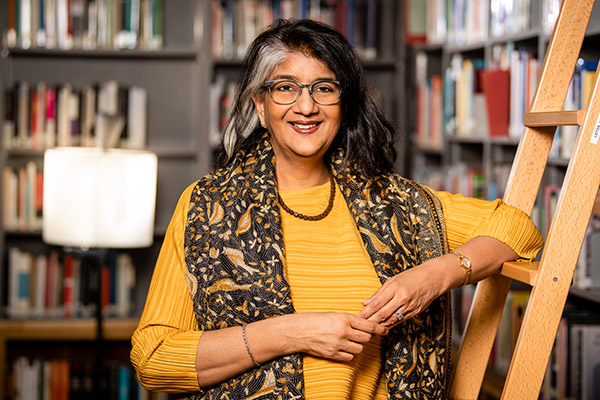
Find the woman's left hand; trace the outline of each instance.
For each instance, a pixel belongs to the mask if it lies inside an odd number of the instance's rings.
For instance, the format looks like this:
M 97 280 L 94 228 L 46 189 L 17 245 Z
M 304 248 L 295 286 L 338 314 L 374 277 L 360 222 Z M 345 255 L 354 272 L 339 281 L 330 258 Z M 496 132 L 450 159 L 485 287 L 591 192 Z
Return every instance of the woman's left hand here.
M 465 283 L 465 271 L 460 266 L 457 255 L 452 254 L 446 254 L 439 257 L 431 259 L 416 267 L 407 270 L 391 278 L 368 299 L 362 303 L 365 307 L 357 316 L 371 320 L 384 326 L 390 328 L 409 318 L 413 317 L 426 309 L 432 301 L 450 289 L 458 287 Z M 519 256 L 507 245 L 492 237 L 478 236 L 469 240 L 457 249 L 471 260 L 472 270 L 469 283 L 474 283 L 491 275 L 506 261 L 515 259 Z M 401 313 L 401 319 L 396 312 Z
M 450 261 L 457 261 L 452 259 L 448 260 L 447 256 L 443 256 L 428 261 L 420 266 L 407 270 L 391 278 L 368 299 L 362 302 L 365 307 L 357 316 L 371 320 L 389 328 L 396 326 L 402 321 L 413 317 L 426 309 L 429 304 L 448 289 L 447 284 L 444 280 L 444 274 L 439 274 L 440 268 L 444 268 L 444 263 Z M 401 313 L 401 320 L 396 312 Z

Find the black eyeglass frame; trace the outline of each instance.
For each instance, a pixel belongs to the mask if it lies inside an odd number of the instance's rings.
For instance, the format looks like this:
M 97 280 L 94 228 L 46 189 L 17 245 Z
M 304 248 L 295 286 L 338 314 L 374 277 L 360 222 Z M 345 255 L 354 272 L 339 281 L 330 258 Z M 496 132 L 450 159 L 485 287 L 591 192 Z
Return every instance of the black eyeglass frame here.
M 342 90 L 339 81 L 330 79 L 320 79 L 308 84 L 302 84 L 292 79 L 287 79 L 283 78 L 279 79 L 268 80 L 264 82 L 264 87 L 266 87 L 272 100 L 277 104 L 282 105 L 289 105 L 293 104 L 298 100 L 302 93 L 303 88 L 308 88 L 309 94 L 311 98 L 316 104 L 324 106 L 334 105 L 338 103 L 341 97 Z M 322 82 L 334 83 L 339 87 L 339 93 L 337 99 L 331 103 L 322 103 L 317 101 L 314 97 L 312 92 L 314 85 Z M 296 98 L 290 102 L 279 102 L 274 99 L 271 90 L 272 85 L 279 82 L 291 82 L 296 84 L 299 88 Z

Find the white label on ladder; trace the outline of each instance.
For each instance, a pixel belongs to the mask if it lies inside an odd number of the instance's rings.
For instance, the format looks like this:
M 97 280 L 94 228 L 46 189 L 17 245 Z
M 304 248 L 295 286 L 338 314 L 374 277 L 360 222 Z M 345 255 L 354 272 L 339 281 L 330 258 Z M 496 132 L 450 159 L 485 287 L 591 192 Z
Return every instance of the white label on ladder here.
M 594 131 L 591 138 L 590 142 L 593 144 L 597 144 L 600 136 L 600 114 L 599 114 Z

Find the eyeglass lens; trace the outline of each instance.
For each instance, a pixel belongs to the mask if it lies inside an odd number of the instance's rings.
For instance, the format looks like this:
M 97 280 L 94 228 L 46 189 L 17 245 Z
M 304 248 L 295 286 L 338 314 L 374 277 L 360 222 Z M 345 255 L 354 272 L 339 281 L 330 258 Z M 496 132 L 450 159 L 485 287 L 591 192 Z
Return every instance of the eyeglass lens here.
M 317 103 L 323 105 L 330 105 L 336 103 L 340 95 L 340 90 L 339 86 L 336 82 L 327 80 L 317 81 L 307 85 L 302 85 L 297 82 L 289 80 L 276 80 L 269 87 L 269 92 L 274 102 L 281 104 L 293 104 L 300 96 L 302 88 L 307 87 L 312 98 Z

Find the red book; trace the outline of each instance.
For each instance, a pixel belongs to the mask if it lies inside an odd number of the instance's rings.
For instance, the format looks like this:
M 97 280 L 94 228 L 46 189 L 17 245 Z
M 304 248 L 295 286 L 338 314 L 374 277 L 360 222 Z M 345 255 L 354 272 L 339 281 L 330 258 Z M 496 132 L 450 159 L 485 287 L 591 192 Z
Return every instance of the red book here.
M 72 255 L 68 254 L 65 254 L 64 261 L 64 270 L 63 297 L 65 317 L 72 317 L 74 308 L 74 299 L 73 295 L 74 287 L 74 265 L 75 261 Z
M 485 70 L 481 72 L 482 88 L 485 96 L 489 127 L 489 134 L 491 137 L 500 136 L 508 136 L 509 128 L 510 104 L 510 72 L 507 70 L 501 70 Z
M 43 202 L 43 172 L 39 171 L 38 171 L 36 175 L 36 189 L 35 191 L 36 195 L 35 204 L 35 208 L 38 219 L 42 220 L 40 219 L 42 218 Z
M 65 360 L 61 360 L 63 361 L 58 361 L 59 367 L 58 365 L 59 371 L 59 377 L 58 382 L 59 380 L 58 399 L 61 400 L 69 400 L 70 386 L 70 366 L 69 361 Z
M 110 295 L 110 268 L 106 266 L 102 266 L 101 271 L 102 269 L 101 284 L 102 284 L 101 291 L 101 307 L 103 313 L 107 312 L 109 307 Z

